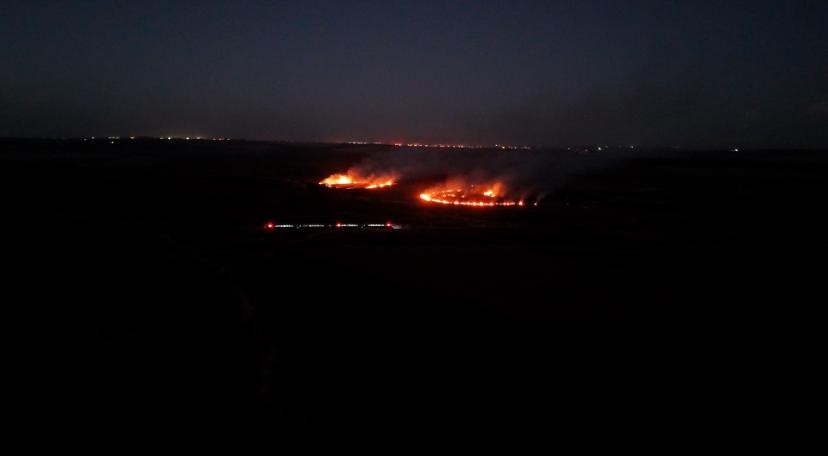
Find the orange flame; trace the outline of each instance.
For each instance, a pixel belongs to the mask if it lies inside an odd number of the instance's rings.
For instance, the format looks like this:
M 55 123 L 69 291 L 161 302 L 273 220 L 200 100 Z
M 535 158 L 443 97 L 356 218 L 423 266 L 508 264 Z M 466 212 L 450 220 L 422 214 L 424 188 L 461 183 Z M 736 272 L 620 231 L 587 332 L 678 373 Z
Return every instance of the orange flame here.
M 505 186 L 502 182 L 496 181 L 495 182 L 481 185 L 475 184 L 468 185 L 455 183 L 430 188 L 426 190 L 419 195 L 420 199 L 427 202 L 449 205 L 480 207 L 509 206 L 523 206 L 525 202 L 521 199 L 511 199 L 507 197 L 507 191 Z
M 396 176 L 390 174 L 380 175 L 375 175 L 363 176 L 357 172 L 350 170 L 344 174 L 333 174 L 318 183 L 330 188 L 342 188 L 351 189 L 355 188 L 370 189 L 376 189 L 395 185 L 396 181 Z

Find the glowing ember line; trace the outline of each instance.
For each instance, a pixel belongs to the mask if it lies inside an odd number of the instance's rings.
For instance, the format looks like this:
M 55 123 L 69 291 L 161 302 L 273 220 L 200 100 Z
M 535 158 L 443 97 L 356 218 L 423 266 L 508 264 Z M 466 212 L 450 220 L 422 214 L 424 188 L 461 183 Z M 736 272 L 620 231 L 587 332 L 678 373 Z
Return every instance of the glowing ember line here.
M 444 197 L 435 197 L 427 193 L 423 193 L 419 195 L 421 199 L 428 202 L 449 205 L 463 206 L 480 207 L 511 206 L 524 206 L 524 201 L 470 201 L 455 199 L 444 199 Z
M 450 186 L 430 188 L 419 195 L 420 199 L 427 202 L 448 205 L 476 207 L 517 206 L 524 206 L 524 200 L 513 200 L 502 198 L 506 191 L 505 186 L 500 182 L 495 182 L 488 185 L 463 185 L 449 184 Z

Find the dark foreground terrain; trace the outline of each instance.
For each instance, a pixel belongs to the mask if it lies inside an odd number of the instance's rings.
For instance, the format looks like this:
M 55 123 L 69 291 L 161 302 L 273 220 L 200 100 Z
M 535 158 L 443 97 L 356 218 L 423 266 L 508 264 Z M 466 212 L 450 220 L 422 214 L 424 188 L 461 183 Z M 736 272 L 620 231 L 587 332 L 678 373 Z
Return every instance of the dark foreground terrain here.
M 536 208 L 482 210 L 424 206 L 404 184 L 383 194 L 322 189 L 314 183 L 382 148 L 366 146 L 138 140 L 1 141 L 0 183 L 4 197 L 4 306 L 24 314 L 9 319 L 20 333 L 16 346 L 31 352 L 31 392 L 25 395 L 27 419 L 39 424 L 95 418 L 115 423 L 258 423 L 264 430 L 311 437 L 383 435 L 430 436 L 463 432 L 544 431 L 552 420 L 578 421 L 606 416 L 623 423 L 631 411 L 647 413 L 657 421 L 696 406 L 714 391 L 748 391 L 749 384 L 730 385 L 727 375 L 749 359 L 774 355 L 778 344 L 759 341 L 812 330 L 812 310 L 824 303 L 823 264 L 826 252 L 828 154 L 794 151 L 689 153 L 632 158 L 567 179 Z M 388 222 L 403 224 L 403 230 L 264 231 L 264 222 L 283 223 Z

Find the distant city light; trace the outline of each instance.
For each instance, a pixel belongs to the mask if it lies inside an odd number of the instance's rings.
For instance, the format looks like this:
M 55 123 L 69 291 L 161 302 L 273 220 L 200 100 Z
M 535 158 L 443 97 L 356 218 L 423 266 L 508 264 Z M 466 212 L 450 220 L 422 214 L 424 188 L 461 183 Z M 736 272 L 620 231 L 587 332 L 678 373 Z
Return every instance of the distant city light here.
M 520 145 L 505 145 L 501 144 L 489 145 L 478 145 L 456 144 L 437 143 L 433 144 L 429 143 L 412 143 L 394 142 L 389 144 L 396 147 L 433 148 L 447 148 L 470 149 L 488 149 L 517 150 L 519 149 L 528 150 L 532 148 L 530 146 Z M 349 141 L 348 144 L 357 145 L 373 144 L 378 145 L 384 144 L 380 142 L 358 141 Z

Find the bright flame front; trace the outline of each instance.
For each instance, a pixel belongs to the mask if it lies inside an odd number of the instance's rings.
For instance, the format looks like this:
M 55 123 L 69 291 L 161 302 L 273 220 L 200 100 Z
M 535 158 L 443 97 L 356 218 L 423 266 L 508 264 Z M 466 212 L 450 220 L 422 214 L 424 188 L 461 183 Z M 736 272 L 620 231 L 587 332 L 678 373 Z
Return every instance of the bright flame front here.
M 469 185 L 461 184 L 448 185 L 429 188 L 418 196 L 425 202 L 449 205 L 481 207 L 508 206 L 523 206 L 525 202 L 521 199 L 512 199 L 508 198 L 505 186 L 500 182 L 485 184 L 473 184 Z
M 354 188 L 375 189 L 392 186 L 396 183 L 396 176 L 392 175 L 375 175 L 363 176 L 356 172 L 350 170 L 344 174 L 333 174 L 318 183 L 331 188 L 345 188 L 350 189 Z

